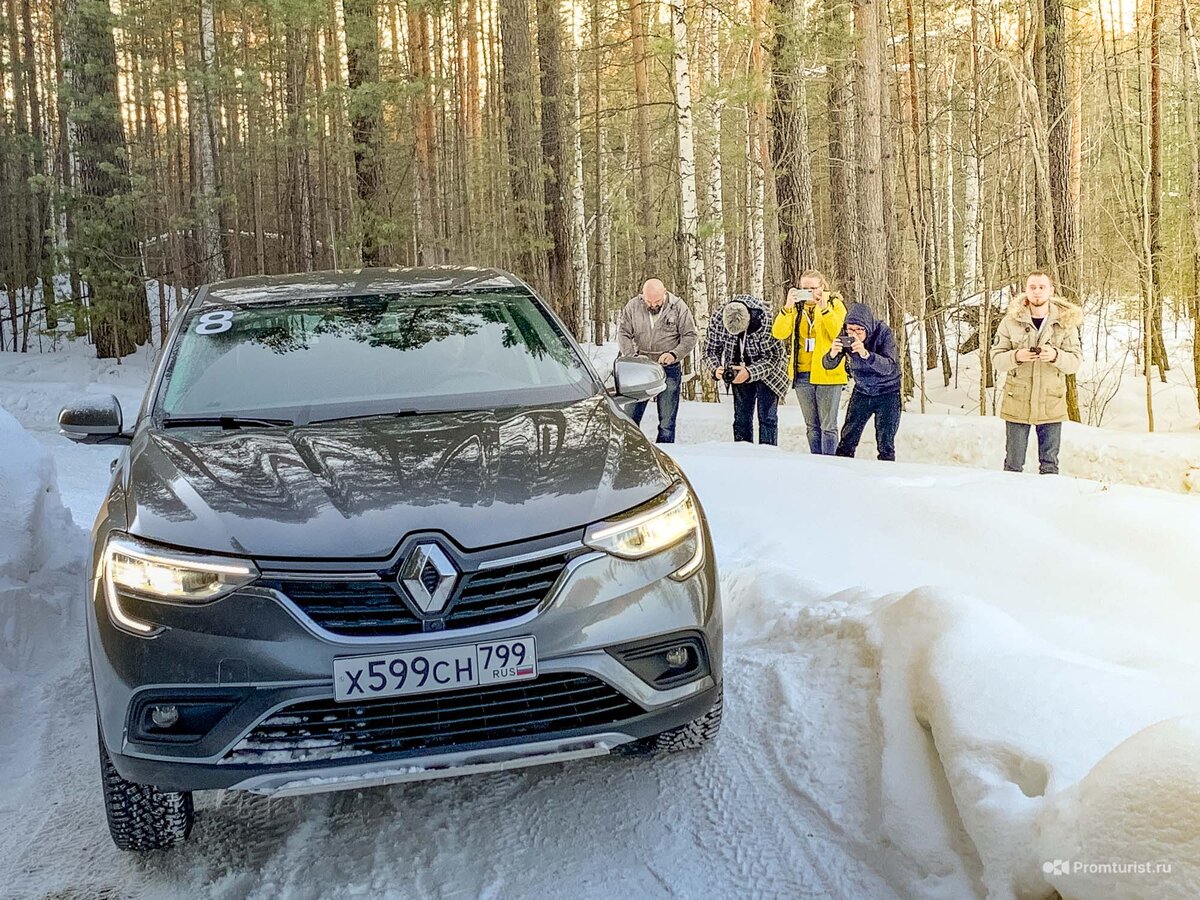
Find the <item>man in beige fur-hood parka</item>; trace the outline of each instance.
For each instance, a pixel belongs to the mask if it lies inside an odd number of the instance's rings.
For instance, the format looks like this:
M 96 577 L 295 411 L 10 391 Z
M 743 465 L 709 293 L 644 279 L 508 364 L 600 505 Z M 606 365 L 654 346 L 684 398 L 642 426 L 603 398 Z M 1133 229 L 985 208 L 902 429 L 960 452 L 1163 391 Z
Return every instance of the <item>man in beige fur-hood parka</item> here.
M 1034 271 L 1027 276 L 1025 292 L 1015 297 L 1000 324 L 991 351 L 991 360 L 995 371 L 1006 373 L 1000 415 L 1006 421 L 1006 443 L 1005 470 L 1019 472 L 1023 470 L 1031 426 L 1037 430 L 1039 470 L 1042 474 L 1057 474 L 1062 424 L 1068 417 L 1066 394 L 1066 377 L 1077 372 L 1083 359 L 1078 327 L 1082 322 L 1081 309 L 1054 296 L 1054 286 L 1046 272 Z

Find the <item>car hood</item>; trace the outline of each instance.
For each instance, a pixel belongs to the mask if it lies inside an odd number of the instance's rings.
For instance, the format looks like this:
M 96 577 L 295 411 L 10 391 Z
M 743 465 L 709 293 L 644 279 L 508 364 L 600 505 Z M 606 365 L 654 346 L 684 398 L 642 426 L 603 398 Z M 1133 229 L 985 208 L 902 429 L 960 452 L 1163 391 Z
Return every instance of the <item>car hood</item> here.
M 440 531 L 468 550 L 572 530 L 629 509 L 662 492 L 673 481 L 660 456 L 633 423 L 619 413 L 607 397 L 597 396 L 565 406 L 529 408 L 503 414 L 477 411 L 233 431 L 202 427 L 143 431 L 131 446 L 126 498 L 130 534 L 176 546 L 261 558 L 387 559 L 409 532 Z

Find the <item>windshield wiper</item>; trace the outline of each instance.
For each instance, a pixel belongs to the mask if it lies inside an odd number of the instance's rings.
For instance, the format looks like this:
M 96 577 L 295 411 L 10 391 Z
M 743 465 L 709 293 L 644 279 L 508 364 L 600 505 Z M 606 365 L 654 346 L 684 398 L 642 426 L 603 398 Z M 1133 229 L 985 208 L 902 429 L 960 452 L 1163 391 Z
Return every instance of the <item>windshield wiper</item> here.
M 248 426 L 262 426 L 266 427 L 283 426 L 291 426 L 295 424 L 291 419 L 229 416 L 213 416 L 209 417 L 166 417 L 163 421 L 163 428 L 206 426 L 218 426 L 224 429 L 235 429 Z
M 382 412 L 350 415 L 344 416 L 309 420 L 306 424 L 317 424 L 336 423 L 383 418 L 400 418 L 448 412 L 444 410 L 401 409 L 403 410 L 390 410 Z

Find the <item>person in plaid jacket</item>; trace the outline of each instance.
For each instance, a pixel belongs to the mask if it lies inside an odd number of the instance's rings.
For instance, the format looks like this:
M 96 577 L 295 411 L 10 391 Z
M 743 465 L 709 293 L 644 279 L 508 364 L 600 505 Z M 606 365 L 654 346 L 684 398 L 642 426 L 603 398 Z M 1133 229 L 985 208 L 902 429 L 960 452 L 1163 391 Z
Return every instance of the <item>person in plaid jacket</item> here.
M 707 328 L 703 358 L 703 370 L 720 383 L 728 371 L 732 372 L 732 390 L 734 401 L 734 440 L 752 442 L 754 438 L 754 416 L 757 409 L 759 443 L 775 445 L 778 439 L 778 403 L 789 387 L 787 350 L 784 343 L 771 335 L 763 302 L 752 296 L 743 294 L 734 296 L 715 312 Z

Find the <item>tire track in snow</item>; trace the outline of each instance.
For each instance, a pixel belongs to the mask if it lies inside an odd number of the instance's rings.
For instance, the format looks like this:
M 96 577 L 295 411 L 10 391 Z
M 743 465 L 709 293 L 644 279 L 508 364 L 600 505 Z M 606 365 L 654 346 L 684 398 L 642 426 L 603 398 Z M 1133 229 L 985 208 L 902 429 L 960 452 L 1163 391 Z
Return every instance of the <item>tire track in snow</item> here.
M 879 684 L 862 632 L 836 603 L 791 609 L 768 640 L 730 638 L 726 659 L 726 717 L 722 733 L 706 750 L 647 759 L 608 757 L 482 776 L 279 800 L 216 791 L 197 795 L 197 825 L 191 842 L 173 852 L 139 857 L 118 852 L 108 840 L 99 786 L 89 675 L 81 657 L 64 667 L 29 705 L 39 719 L 23 726 L 30 741 L 38 824 L 0 811 L 0 823 L 9 833 L 29 836 L 0 850 L 1 897 L 96 896 L 172 897 L 200 893 L 213 898 L 488 897 L 737 896 L 895 896 L 908 883 L 893 864 L 878 824 L 880 750 L 872 717 Z M 743 578 L 737 590 L 727 590 L 727 606 L 749 602 L 758 585 Z

